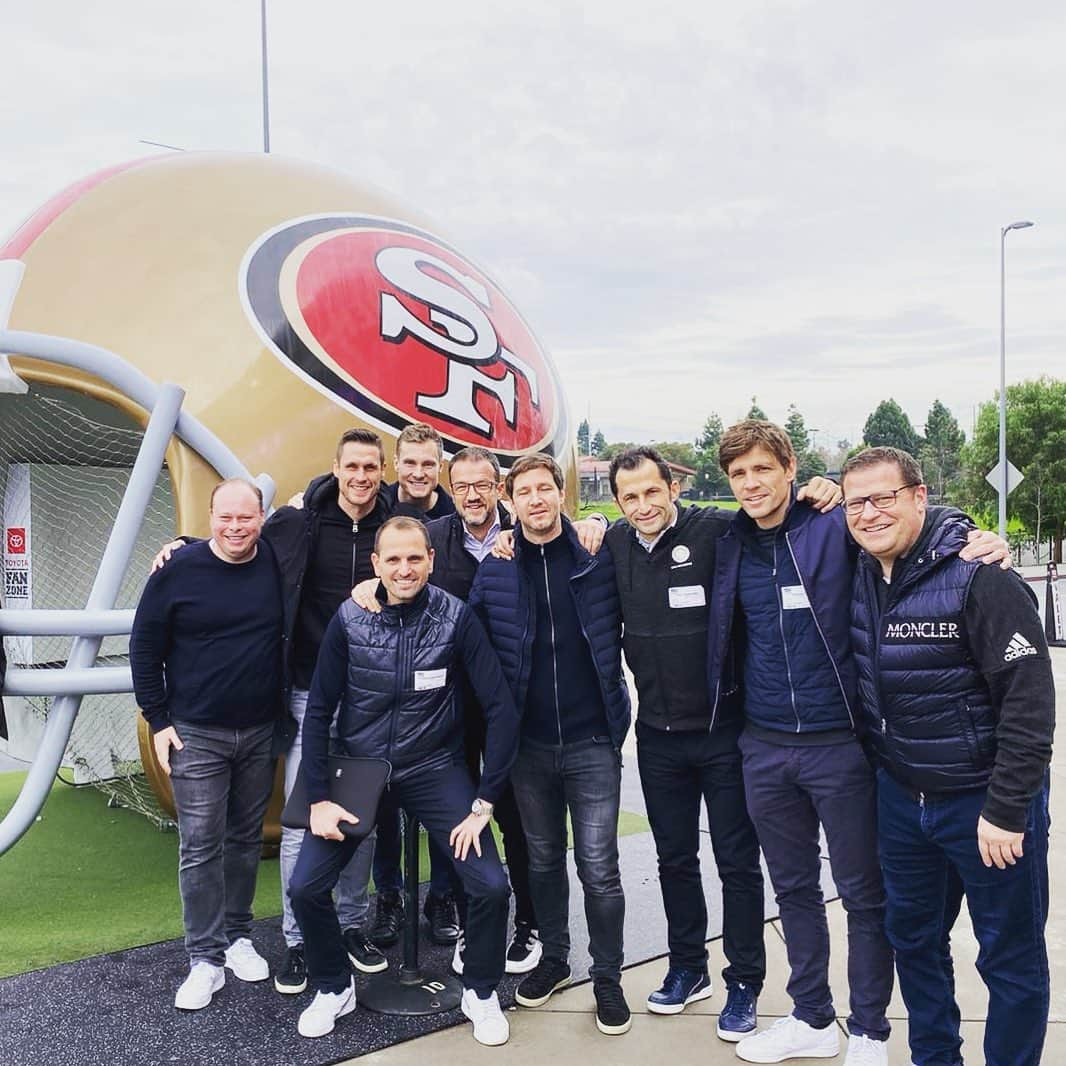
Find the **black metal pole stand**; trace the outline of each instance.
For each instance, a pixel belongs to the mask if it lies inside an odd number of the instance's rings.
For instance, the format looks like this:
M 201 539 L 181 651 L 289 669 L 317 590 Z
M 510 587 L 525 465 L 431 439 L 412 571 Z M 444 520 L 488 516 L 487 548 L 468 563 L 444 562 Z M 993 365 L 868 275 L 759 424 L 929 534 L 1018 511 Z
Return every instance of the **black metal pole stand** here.
M 381 1013 L 404 1016 L 436 1014 L 458 1007 L 463 991 L 462 983 L 453 975 L 428 972 L 420 968 L 418 958 L 419 906 L 419 870 L 418 821 L 404 812 L 405 892 L 405 912 L 403 962 L 397 975 L 387 971 L 371 978 L 366 988 L 359 996 L 360 1003 L 370 1009 Z

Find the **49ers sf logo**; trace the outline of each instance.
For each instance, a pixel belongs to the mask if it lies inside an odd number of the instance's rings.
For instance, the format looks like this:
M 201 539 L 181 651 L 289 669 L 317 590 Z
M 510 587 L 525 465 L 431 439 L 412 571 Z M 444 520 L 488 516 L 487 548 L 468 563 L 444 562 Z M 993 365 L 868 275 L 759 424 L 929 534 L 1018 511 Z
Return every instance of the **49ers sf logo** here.
M 499 453 L 505 467 L 514 454 L 535 449 L 559 454 L 566 435 L 557 376 L 546 355 L 515 307 L 486 275 L 453 248 L 428 233 L 399 221 L 359 216 L 316 216 L 292 220 L 262 236 L 246 255 L 241 272 L 242 296 L 251 319 L 273 352 L 312 385 L 366 419 L 394 433 L 416 419 L 432 424 L 454 448 L 478 444 Z

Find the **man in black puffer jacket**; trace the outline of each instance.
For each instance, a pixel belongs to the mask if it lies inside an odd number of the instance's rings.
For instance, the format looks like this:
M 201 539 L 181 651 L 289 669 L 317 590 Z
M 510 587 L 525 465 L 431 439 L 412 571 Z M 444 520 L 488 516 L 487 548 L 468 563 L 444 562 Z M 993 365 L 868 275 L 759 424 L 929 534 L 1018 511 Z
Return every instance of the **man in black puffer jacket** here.
M 958 909 L 948 906 L 952 878 L 961 879 L 980 952 L 978 966 L 990 993 L 984 1047 L 987 1066 L 1036 1066 L 1040 1060 L 1049 1009 L 1049 974 L 1044 932 L 1048 911 L 1048 770 L 1054 726 L 1055 695 L 1048 650 L 1033 594 L 1015 574 L 959 559 L 967 529 L 950 516 L 929 514 L 921 469 L 911 455 L 892 448 L 874 448 L 849 459 L 842 472 L 848 527 L 863 551 L 855 578 L 850 637 L 858 670 L 861 711 L 878 764 L 877 826 L 886 897 L 886 928 L 908 1013 L 911 1059 L 917 1066 L 961 1062 L 961 1040 L 952 966 L 943 949 L 943 934 Z
M 447 592 L 427 586 L 433 555 L 426 529 L 416 518 L 396 517 L 381 526 L 372 562 L 382 583 L 383 611 L 374 615 L 347 599 L 330 623 L 322 643 L 304 720 L 303 767 L 311 808 L 311 832 L 306 835 L 290 885 L 291 900 L 306 944 L 308 970 L 318 994 L 300 1018 L 299 1032 L 311 1038 L 332 1032 L 335 1020 L 355 1009 L 354 985 L 331 893 L 339 875 L 358 845 L 339 831 L 338 823 L 355 819 L 327 797 L 327 762 L 331 723 L 336 715 L 337 746 L 347 755 L 388 758 L 394 768 L 389 788 L 442 848 L 454 848 L 455 868 L 467 898 L 468 915 L 462 1010 L 473 1022 L 475 1039 L 484 1044 L 504 1044 L 509 1032 L 494 990 L 504 970 L 509 887 L 491 833 L 483 834 L 514 758 L 517 732 L 516 708 L 493 650 L 471 609 Z M 473 687 L 487 719 L 485 766 L 476 792 L 464 762 L 462 713 L 457 704 L 456 670 L 461 669 Z

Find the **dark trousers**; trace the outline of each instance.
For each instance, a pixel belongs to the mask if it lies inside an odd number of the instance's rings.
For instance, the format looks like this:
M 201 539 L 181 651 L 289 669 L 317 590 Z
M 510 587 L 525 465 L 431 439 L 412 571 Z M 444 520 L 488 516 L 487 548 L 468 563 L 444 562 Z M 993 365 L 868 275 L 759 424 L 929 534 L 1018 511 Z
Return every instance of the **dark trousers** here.
M 707 966 L 707 913 L 699 862 L 699 826 L 701 806 L 706 806 L 712 847 L 722 885 L 724 951 L 728 964 L 721 975 L 727 984 L 745 983 L 759 993 L 765 977 L 766 963 L 764 941 L 764 892 L 758 840 L 747 810 L 740 753 L 735 745 L 724 749 L 722 741 L 705 730 L 672 732 L 652 728 L 638 721 L 636 729 L 640 778 L 647 812 L 657 849 L 660 883 L 666 915 L 671 967 L 704 972 Z
M 352 976 L 331 893 L 340 873 L 355 852 L 357 842 L 327 840 L 307 832 L 290 885 L 293 909 L 304 938 L 307 969 L 317 990 L 334 993 L 345 990 Z M 480 837 L 481 857 L 471 848 L 465 861 L 451 859 L 466 896 L 469 915 L 464 958 L 463 984 L 485 997 L 496 987 L 504 971 L 510 888 L 498 856 L 492 834 L 486 826 Z M 449 835 L 469 814 L 475 791 L 465 766 L 453 765 L 396 781 L 390 787 L 397 802 L 424 825 L 430 838 L 452 854 L 448 844 Z
M 791 972 L 787 990 L 794 1003 L 794 1015 L 808 1024 L 820 1028 L 835 1021 L 828 978 L 829 934 L 820 879 L 819 823 L 824 828 L 832 873 L 846 911 L 848 928 L 849 1032 L 884 1041 L 891 1031 L 885 1014 L 893 984 L 892 954 L 884 930 L 885 895 L 877 855 L 876 785 L 874 773 L 858 742 L 818 746 L 791 746 L 767 742 L 744 733 L 740 740 L 748 808 L 761 844 L 778 903 Z
M 501 829 L 507 866 L 515 900 L 515 924 L 537 927 L 529 883 L 529 867 L 528 844 L 512 786 L 509 780 L 494 806 L 494 817 Z M 468 709 L 466 720 L 465 747 L 466 764 L 476 784 L 480 779 L 482 758 L 485 746 L 485 722 L 479 713 L 475 719 Z
M 624 898 L 618 866 L 617 826 L 620 801 L 621 755 L 608 738 L 595 739 L 549 748 L 523 739 L 511 777 L 528 844 L 530 889 L 545 959 L 564 961 L 569 957 L 569 881 L 567 869 L 567 811 L 571 821 L 576 869 L 583 888 L 593 978 L 619 979 L 623 957 Z
M 959 907 L 951 885 L 960 879 L 979 946 L 977 967 L 990 993 L 983 1048 L 986 1066 L 1036 1066 L 1040 1060 L 1049 1011 L 1049 971 L 1044 932 L 1048 911 L 1048 785 L 1034 798 L 1027 813 L 1022 857 L 1004 870 L 982 865 L 975 832 L 987 793 L 983 789 L 917 800 L 882 770 L 878 775 L 879 837 L 887 897 L 887 931 L 894 950 L 901 991 L 908 1010 L 911 1058 L 919 1066 L 954 1066 L 962 1061 L 958 1010 L 949 953 L 944 952 L 947 929 Z
M 179 886 L 182 900 L 186 950 L 192 962 L 203 961 L 222 966 L 226 948 L 237 939 L 251 935 L 252 909 L 262 842 L 262 822 L 273 787 L 275 761 L 271 753 L 274 731 L 273 723 L 236 730 L 174 721 L 174 726 L 185 747 L 171 750 L 171 780 L 179 831 Z
M 375 886 L 378 892 L 386 891 L 403 892 L 402 855 L 402 835 L 399 807 L 390 789 L 383 795 L 378 812 L 376 845 L 373 856 L 372 868 Z M 436 896 L 448 895 L 456 886 L 449 850 L 430 837 L 428 844 L 430 867 L 429 891 Z

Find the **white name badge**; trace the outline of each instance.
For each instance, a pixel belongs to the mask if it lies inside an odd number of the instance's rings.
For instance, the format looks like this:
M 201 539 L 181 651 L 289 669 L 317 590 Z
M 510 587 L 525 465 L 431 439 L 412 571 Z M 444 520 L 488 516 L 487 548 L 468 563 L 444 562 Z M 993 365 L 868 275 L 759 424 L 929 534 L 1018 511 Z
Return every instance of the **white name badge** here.
M 414 687 L 416 691 L 421 691 L 441 688 L 445 686 L 447 678 L 447 668 L 433 670 L 423 670 L 415 671 Z
M 698 607 L 706 605 L 705 588 L 701 585 L 694 585 L 690 586 L 669 587 L 669 604 L 671 608 L 679 608 Z
M 793 586 L 786 586 L 781 588 L 782 606 L 784 610 L 809 609 L 810 605 L 806 592 L 802 584 Z

